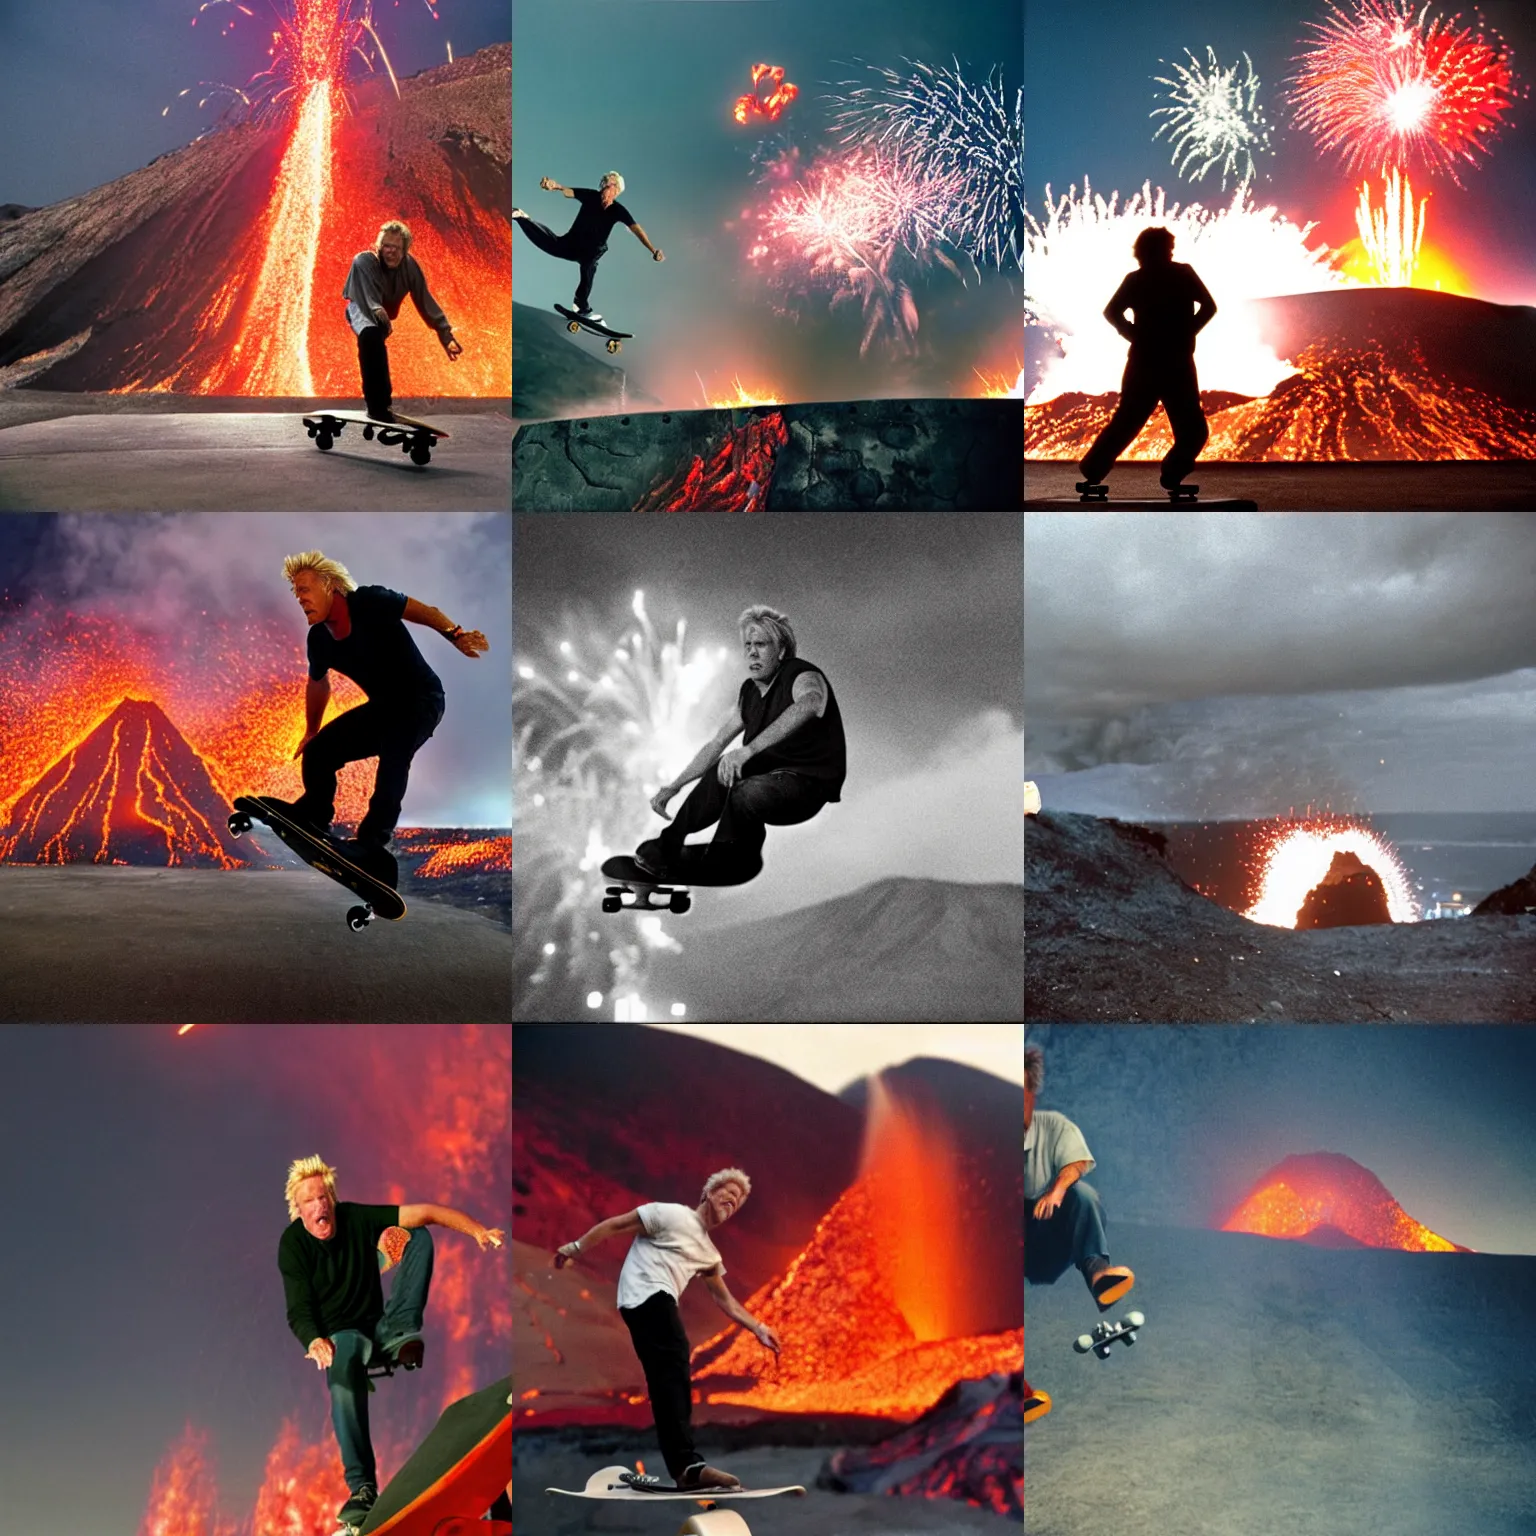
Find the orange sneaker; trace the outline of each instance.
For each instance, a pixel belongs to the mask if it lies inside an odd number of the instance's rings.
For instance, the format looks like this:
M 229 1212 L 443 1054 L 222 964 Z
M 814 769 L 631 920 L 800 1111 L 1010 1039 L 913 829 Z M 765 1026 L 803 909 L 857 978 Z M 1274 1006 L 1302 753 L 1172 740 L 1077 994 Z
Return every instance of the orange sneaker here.
M 1130 1291 L 1135 1282 L 1134 1274 L 1128 1267 L 1116 1265 L 1103 1267 L 1091 1276 L 1088 1283 L 1100 1311 L 1106 1311 Z

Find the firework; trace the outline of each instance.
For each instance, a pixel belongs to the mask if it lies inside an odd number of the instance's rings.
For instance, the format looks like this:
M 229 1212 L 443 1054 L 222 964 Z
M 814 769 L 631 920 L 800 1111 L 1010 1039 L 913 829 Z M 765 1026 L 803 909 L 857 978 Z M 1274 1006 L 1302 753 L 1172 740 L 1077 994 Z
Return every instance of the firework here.
M 1416 164 L 1429 172 L 1444 171 L 1459 181 L 1458 170 L 1486 154 L 1518 92 L 1509 50 L 1500 37 L 1461 24 L 1459 17 L 1431 17 L 1429 4 L 1414 13 L 1410 0 L 1354 0 L 1351 12 L 1331 2 L 1327 20 L 1310 24 L 1312 43 L 1298 56 L 1291 94 L 1297 124 L 1313 133 L 1323 151 L 1341 153 L 1349 170 L 1383 173 Z
M 1026 320 L 1056 334 L 1057 348 L 1028 399 L 1037 404 L 1071 390 L 1097 396 L 1118 387 L 1125 360 L 1125 341 L 1103 320 L 1103 308 L 1131 265 L 1133 239 L 1149 224 L 1165 225 L 1177 237 L 1177 259 L 1191 263 L 1220 300 L 1219 314 L 1201 335 L 1198 356 L 1202 388 L 1262 396 L 1293 371 L 1260 336 L 1258 320 L 1246 300 L 1348 286 L 1328 246 L 1307 244 L 1315 225 L 1294 225 L 1273 207 L 1255 207 L 1245 185 L 1222 210 L 1168 203 L 1165 192 L 1148 184 L 1123 202 L 1094 194 L 1086 179 L 1080 196 L 1074 188 L 1057 200 L 1047 186 L 1043 221 L 1029 214 L 1026 238 Z
M 1245 184 L 1255 179 L 1255 155 L 1270 151 L 1269 126 L 1258 100 L 1260 81 L 1246 52 L 1241 63 L 1223 67 L 1209 46 L 1205 65 L 1186 49 L 1189 64 L 1170 63 L 1171 77 L 1156 77 L 1156 83 L 1167 86 L 1168 105 L 1155 108 L 1151 116 L 1165 118 L 1154 134 L 1154 140 L 1167 133 L 1175 168 L 1180 176 L 1198 182 L 1219 165 L 1223 191 L 1230 175 Z
M 1019 89 L 1010 101 L 999 66 L 978 83 L 964 77 L 957 64 L 951 70 L 904 59 L 908 72 L 866 65 L 879 84 L 839 83 L 841 90 L 826 96 L 833 108 L 833 126 L 845 145 L 871 147 L 900 156 L 921 175 L 932 180 L 956 179 L 948 237 L 961 245 L 974 260 L 1000 267 L 1022 265 L 1025 217 L 1023 183 L 1023 92 Z
M 783 112 L 798 95 L 798 86 L 784 80 L 785 70 L 781 67 L 758 63 L 752 66 L 751 75 L 753 91 L 738 98 L 733 109 L 733 116 L 738 124 L 746 124 L 751 117 L 776 123 Z M 759 82 L 765 78 L 769 81 L 770 90 L 765 98 L 758 95 Z
M 1372 205 L 1369 182 L 1362 184 L 1356 218 L 1360 237 L 1378 284 L 1405 287 L 1412 285 L 1422 242 L 1428 199 L 1424 199 L 1415 207 L 1411 183 L 1394 169 L 1385 180 L 1381 210 Z

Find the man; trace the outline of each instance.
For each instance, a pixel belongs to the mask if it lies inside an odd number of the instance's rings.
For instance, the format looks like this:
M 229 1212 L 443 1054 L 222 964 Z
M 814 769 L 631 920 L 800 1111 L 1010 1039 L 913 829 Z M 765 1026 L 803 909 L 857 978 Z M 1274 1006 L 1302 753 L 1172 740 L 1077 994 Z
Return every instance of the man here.
M 332 1420 L 350 1496 L 336 1517 L 342 1525 L 360 1526 L 377 1498 L 377 1470 L 369 1433 L 367 1365 L 376 1357 L 410 1368 L 420 1367 L 425 1354 L 422 1327 L 433 1267 L 433 1241 L 425 1226 L 440 1224 L 470 1235 L 482 1250 L 502 1247 L 504 1235 L 449 1207 L 435 1204 L 367 1205 L 336 1201 L 336 1172 L 317 1155 L 290 1164 L 285 1191 L 291 1221 L 278 1242 L 278 1266 L 283 1278 L 288 1325 L 318 1368 L 327 1371 Z M 398 1262 L 399 1267 L 386 1308 L 379 1276 Z
M 700 781 L 666 829 L 638 846 L 634 861 L 647 874 L 680 880 L 694 870 L 710 881 L 729 883 L 750 880 L 760 871 L 767 824 L 790 825 L 807 821 L 828 803 L 838 801 L 846 773 L 846 746 L 838 703 L 822 670 L 796 656 L 797 642 L 788 617 L 766 605 L 752 605 L 738 620 L 748 674 L 729 717 L 676 778 L 660 788 L 650 801 L 653 810 L 666 820 L 668 803 L 688 782 Z M 683 848 L 688 834 L 720 823 L 704 856 Z M 743 744 L 728 751 L 729 743 L 740 733 Z
M 1171 491 L 1183 481 L 1210 436 L 1201 405 L 1194 355 L 1197 335 L 1218 312 L 1213 298 L 1191 266 L 1172 261 L 1175 238 L 1165 227 L 1143 229 L 1132 246 L 1139 269 L 1127 275 L 1103 312 L 1106 319 L 1131 344 L 1117 409 L 1082 461 L 1080 491 L 1103 480 L 1121 453 L 1130 445 L 1160 403 L 1164 404 L 1173 433 L 1173 444 L 1161 463 L 1160 484 Z M 1126 319 L 1128 311 L 1136 317 L 1133 325 Z
M 464 630 L 438 609 L 382 586 L 357 587 L 344 565 L 315 550 L 285 557 L 283 569 L 309 625 L 305 733 L 293 756 L 302 758 L 303 795 L 288 807 L 289 814 L 320 836 L 328 836 L 333 815 L 338 770 L 344 763 L 377 756 L 378 765 L 373 794 L 354 838 L 333 840 L 349 860 L 388 885 L 397 884 L 397 865 L 387 846 L 398 821 L 414 755 L 433 734 L 446 708 L 442 685 L 405 629 L 403 620 L 439 631 L 461 655 L 475 660 L 489 648 L 483 633 Z M 329 672 L 333 669 L 355 681 L 368 700 L 321 727 L 330 696 Z
M 696 1451 L 691 1430 L 690 1348 L 677 1305 L 689 1280 L 700 1275 L 718 1307 L 777 1355 L 781 1346 L 773 1330 L 744 1311 L 724 1283 L 725 1266 L 708 1233 L 732 1218 L 750 1194 L 750 1178 L 740 1169 L 726 1168 L 707 1178 L 698 1207 L 650 1202 L 633 1211 L 601 1221 L 580 1238 L 556 1250 L 555 1267 L 563 1267 L 609 1236 L 634 1235 L 619 1278 L 617 1303 L 644 1372 L 662 1456 L 677 1488 L 690 1491 L 740 1488 L 739 1479 L 706 1464 Z
M 626 185 L 623 176 L 612 170 L 603 176 L 597 189 L 564 187 L 547 176 L 540 179 L 540 187 L 578 201 L 581 205 L 570 230 L 558 235 L 546 226 L 534 220 L 521 208 L 513 207 L 512 217 L 536 246 L 547 253 L 579 264 L 579 278 L 572 307 L 575 313 L 592 323 L 600 323 L 603 317 L 589 306 L 598 261 L 606 253 L 608 237 L 618 223 L 627 226 L 658 263 L 665 259 L 664 252 L 655 246 L 623 205 L 615 201 Z
M 1109 1309 L 1133 1287 L 1134 1275 L 1128 1267 L 1110 1265 L 1101 1201 L 1096 1191 L 1081 1180 L 1096 1164 L 1078 1127 L 1060 1112 L 1035 1111 L 1036 1098 L 1043 1079 L 1043 1054 L 1037 1046 L 1027 1046 L 1024 1125 L 1026 1223 L 1025 1228 L 1026 1280 L 1032 1284 L 1053 1284 L 1071 1264 L 1080 1270 L 1101 1312 Z
M 431 294 L 419 262 L 409 254 L 413 236 L 408 226 L 397 219 L 382 224 L 373 247 L 354 256 L 343 292 L 348 323 L 356 335 L 362 386 L 368 416 L 380 421 L 393 422 L 393 400 L 387 340 L 407 294 L 424 322 L 435 330 L 449 360 L 455 363 L 463 351 L 445 314 Z

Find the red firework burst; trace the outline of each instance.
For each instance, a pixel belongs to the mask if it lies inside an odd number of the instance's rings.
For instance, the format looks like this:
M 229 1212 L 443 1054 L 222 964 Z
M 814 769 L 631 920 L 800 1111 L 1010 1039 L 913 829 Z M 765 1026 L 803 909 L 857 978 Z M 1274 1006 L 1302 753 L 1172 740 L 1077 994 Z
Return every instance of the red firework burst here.
M 1309 24 L 1314 40 L 1296 59 L 1300 67 L 1292 79 L 1291 99 L 1298 125 L 1311 131 L 1324 151 L 1341 151 L 1351 172 L 1405 170 L 1415 163 L 1427 171 L 1446 171 L 1456 180 L 1459 163 L 1475 164 L 1503 124 L 1505 114 L 1519 94 L 1508 47 L 1501 37 L 1462 23 L 1459 16 L 1431 18 L 1428 4 L 1415 13 L 1409 0 L 1355 0 L 1352 13 L 1330 2 L 1328 20 Z

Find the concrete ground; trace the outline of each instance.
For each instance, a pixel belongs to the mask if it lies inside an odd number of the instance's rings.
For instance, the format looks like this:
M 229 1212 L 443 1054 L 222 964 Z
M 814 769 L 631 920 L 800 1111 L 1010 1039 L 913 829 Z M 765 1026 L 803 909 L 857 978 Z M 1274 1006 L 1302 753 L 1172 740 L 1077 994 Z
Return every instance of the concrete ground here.
M 492 401 L 398 401 L 397 410 L 445 428 L 451 436 L 435 448 L 429 465 L 418 467 L 401 450 L 364 441 L 355 426 L 348 427 L 329 452 L 320 453 L 299 419 L 314 403 L 300 401 L 114 397 L 16 392 L 0 397 L 0 510 L 58 511 L 431 510 L 496 510 L 510 507 L 511 421 Z M 333 406 L 355 410 L 359 403 L 338 401 Z
M 1318 463 L 1277 464 L 1199 463 L 1189 480 L 1199 485 L 1202 500 L 1245 498 L 1256 502 L 1260 510 L 1524 510 L 1536 508 L 1536 462 Z M 1080 506 L 1074 486 L 1079 477 L 1076 464 L 1030 460 L 1025 463 L 1024 509 L 1041 509 L 1065 498 L 1069 506 Z M 1111 496 L 1118 499 L 1147 499 L 1166 504 L 1166 494 L 1158 485 L 1158 466 L 1150 462 L 1119 465 L 1110 478 Z
M 1051 1412 L 1026 1427 L 1026 1527 L 1031 1536 L 1156 1532 L 1192 1536 L 1355 1536 L 1365 1531 L 1424 1536 L 1464 1531 L 1486 1536 L 1528 1536 L 1536 1527 L 1536 1470 L 1530 1356 L 1523 1334 L 1536 1258 L 1325 1249 L 1253 1236 L 1122 1224 L 1110 1228 L 1111 1257 L 1134 1268 L 1137 1285 L 1108 1315 L 1113 1321 L 1139 1309 L 1147 1321 L 1134 1346 L 1115 1344 L 1108 1359 L 1073 1352 L 1073 1340 L 1100 1319 L 1078 1272 L 1026 1290 L 1026 1376 L 1054 1399 Z
M 512 935 L 484 917 L 432 902 L 412 901 L 400 922 L 375 921 L 358 934 L 347 928 L 346 912 L 357 901 L 347 889 L 312 871 L 0 866 L 0 1022 L 504 1022 L 511 1018 Z

